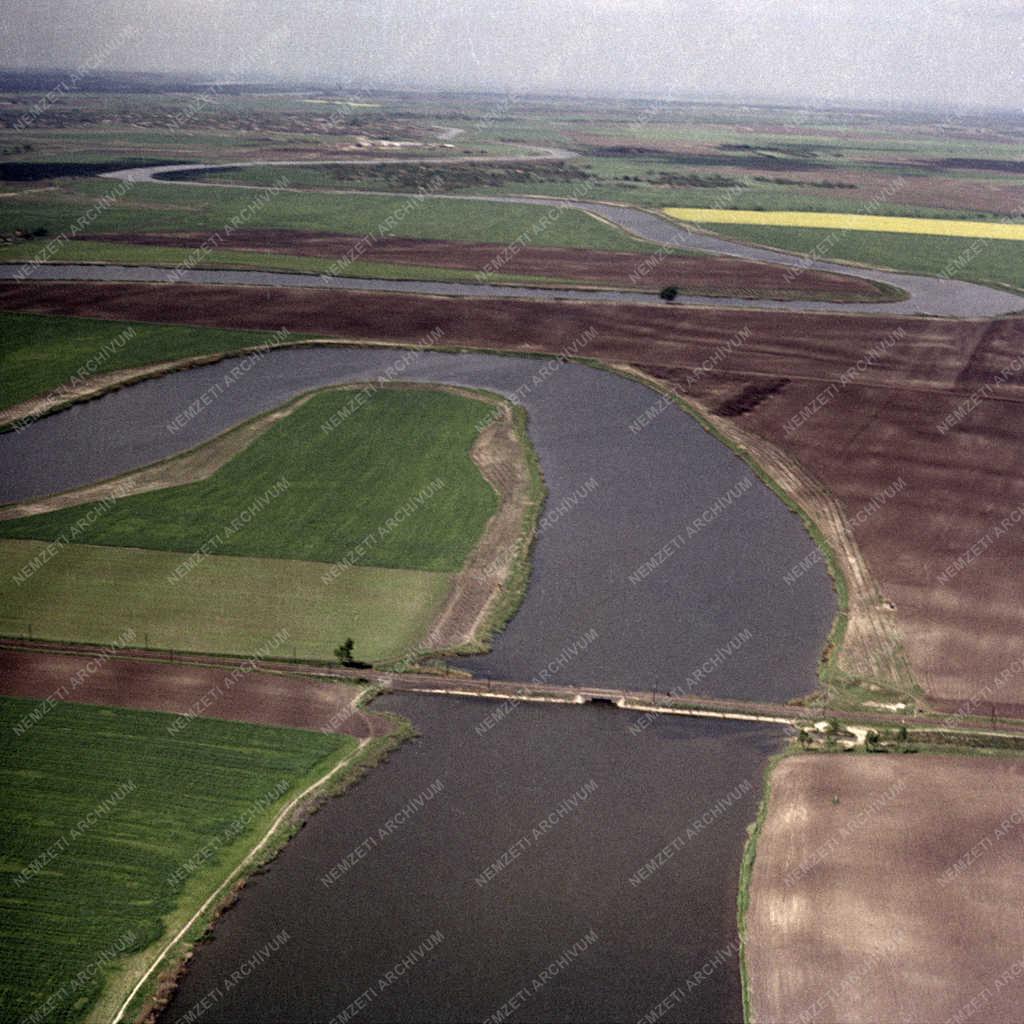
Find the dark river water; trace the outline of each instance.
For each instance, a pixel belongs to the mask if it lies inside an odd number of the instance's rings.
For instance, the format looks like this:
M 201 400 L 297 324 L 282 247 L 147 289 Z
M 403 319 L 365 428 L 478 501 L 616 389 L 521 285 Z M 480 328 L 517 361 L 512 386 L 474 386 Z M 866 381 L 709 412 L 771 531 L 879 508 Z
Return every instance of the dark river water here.
M 741 1021 L 742 1013 L 736 951 L 736 889 L 746 825 L 755 815 L 765 757 L 779 745 L 780 729 L 758 725 L 660 718 L 637 736 L 629 731 L 637 716 L 609 708 L 523 705 L 481 737 L 476 728 L 494 705 L 479 700 L 401 696 L 379 703 L 414 720 L 422 732 L 345 795 L 326 804 L 264 874 L 254 877 L 195 958 L 163 1022 L 487 1021 L 506 1013 L 509 1021 L 637 1021 L 667 1000 L 663 1021 Z M 233 985 L 230 975 L 246 964 L 254 965 Z M 660 866 L 642 870 L 664 848 Z
M 255 878 L 197 955 L 166 1020 L 189 1021 L 631 1021 L 662 1005 L 664 1021 L 739 1021 L 741 1014 L 735 942 L 737 878 L 746 826 L 754 814 L 765 757 L 780 744 L 781 729 L 748 724 L 660 718 L 637 730 L 635 715 L 612 708 L 520 705 L 496 723 L 494 702 L 403 696 L 380 702 L 410 718 L 422 733 L 346 795 L 328 802 L 266 873 Z M 20 500 L 102 479 L 181 451 L 315 386 L 374 378 L 405 362 L 400 378 L 483 387 L 514 396 L 524 405 L 549 494 L 525 603 L 488 655 L 464 660 L 476 673 L 498 678 L 554 680 L 782 700 L 814 688 L 816 663 L 835 611 L 834 594 L 820 564 L 788 587 L 783 574 L 815 549 L 797 519 L 730 451 L 643 385 L 586 366 L 515 357 L 325 347 L 269 351 L 180 430 L 166 427 L 244 359 L 203 367 L 132 386 L 0 436 L 0 500 Z M 645 880 L 636 873 L 663 848 L 670 852 Z
M 551 680 L 769 699 L 787 699 L 815 688 L 817 662 L 836 608 L 830 583 L 820 563 L 788 586 L 783 575 L 815 548 L 798 520 L 735 456 L 674 405 L 657 406 L 658 395 L 643 385 L 585 366 L 522 358 L 416 351 L 398 378 L 482 387 L 517 396 L 525 407 L 549 494 L 543 528 L 534 551 L 532 578 L 523 607 L 486 656 L 465 659 L 468 667 L 482 676 L 526 681 L 544 673 Z M 325 347 L 276 350 L 248 363 L 250 369 L 177 432 L 167 428 L 183 410 L 217 385 L 240 359 L 203 367 L 135 385 L 36 422 L 21 432 L 0 434 L 0 501 L 20 500 L 106 478 L 186 449 L 259 412 L 275 408 L 297 393 L 330 383 L 374 378 L 399 364 L 402 350 Z M 642 430 L 629 427 L 652 408 L 658 410 Z

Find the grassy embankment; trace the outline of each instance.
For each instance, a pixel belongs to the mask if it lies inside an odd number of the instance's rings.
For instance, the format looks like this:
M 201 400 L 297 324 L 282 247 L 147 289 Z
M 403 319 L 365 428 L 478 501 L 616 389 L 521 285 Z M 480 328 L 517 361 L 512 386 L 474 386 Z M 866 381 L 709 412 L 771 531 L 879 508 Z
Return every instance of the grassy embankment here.
M 122 499 L 110 507 L 83 505 L 0 523 L 5 570 L 0 585 L 9 614 L 2 621 L 5 632 L 57 638 L 109 642 L 129 626 L 153 645 L 248 654 L 282 628 L 297 656 L 328 659 L 342 635 L 354 637 L 357 655 L 373 660 L 398 656 L 424 632 L 444 601 L 453 573 L 458 572 L 496 507 L 497 497 L 469 458 L 484 405 L 471 398 L 430 390 L 384 390 L 358 405 L 360 392 L 341 390 L 317 394 L 204 481 Z M 56 555 L 20 581 L 14 579 L 36 549 L 26 541 L 58 543 Z M 213 551 L 172 583 L 177 568 L 214 539 Z M 327 434 L 319 428 L 333 413 L 356 406 L 339 429 Z M 276 491 L 239 530 L 228 526 L 241 512 Z M 335 561 L 347 566 L 325 585 L 321 576 Z M 412 510 L 388 527 L 387 523 L 403 507 Z M 95 511 L 87 530 L 75 527 Z
M 762 792 L 755 819 L 747 828 L 747 837 L 742 856 L 737 897 L 737 927 L 740 944 L 739 963 L 743 1009 L 743 1018 L 745 1022 L 751 1022 L 750 992 L 745 953 L 746 947 L 746 917 L 750 903 L 750 887 L 759 839 L 767 816 L 771 785 L 771 778 L 775 765 L 793 751 L 788 751 L 770 758 L 763 774 Z
M 121 999 L 166 940 L 231 873 L 288 802 L 357 749 L 351 737 L 200 719 L 173 735 L 167 731 L 172 715 L 57 703 L 18 736 L 13 728 L 45 703 L 5 697 L 0 702 L 0 741 L 4 749 L 0 797 L 5 825 L 5 870 L 0 876 L 0 926 L 6 966 L 0 992 L 0 1017 L 21 1021 L 53 1000 L 45 1021 L 86 1020 L 111 977 Z

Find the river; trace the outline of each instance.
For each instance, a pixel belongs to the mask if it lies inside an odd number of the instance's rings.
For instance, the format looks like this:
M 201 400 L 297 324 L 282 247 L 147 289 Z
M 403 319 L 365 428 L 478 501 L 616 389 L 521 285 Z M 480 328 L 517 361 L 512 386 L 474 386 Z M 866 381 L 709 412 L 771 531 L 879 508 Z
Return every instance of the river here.
M 259 358 L 234 359 L 143 382 L 38 421 L 22 431 L 0 434 L 0 502 L 18 501 L 107 478 L 180 452 L 314 387 L 382 376 L 490 389 L 521 400 L 549 493 L 525 603 L 488 655 L 464 660 L 481 676 L 526 680 L 547 671 L 547 679 L 637 689 L 676 689 L 722 696 L 784 700 L 815 688 L 817 661 L 836 608 L 830 582 L 818 563 L 791 585 L 784 579 L 791 568 L 817 550 L 799 522 L 741 461 L 686 414 L 639 383 L 587 366 L 539 359 L 375 348 L 312 347 L 271 350 Z M 167 425 L 219 386 L 219 396 L 173 433 Z M 231 387 L 222 386 L 236 365 L 250 367 Z
M 746 826 L 754 815 L 765 760 L 783 736 L 777 727 L 645 717 L 610 708 L 520 705 L 435 697 L 395 696 L 378 703 L 409 717 L 423 733 L 341 798 L 328 801 L 267 871 L 254 878 L 197 954 L 164 1020 L 209 1022 L 546 1020 L 622 1022 L 656 1012 L 665 1021 L 733 1021 L 741 1018 L 735 923 L 737 880 Z M 525 604 L 488 655 L 465 661 L 479 675 L 576 681 L 781 700 L 809 690 L 836 604 L 821 563 L 787 586 L 785 572 L 815 549 L 799 522 L 732 452 L 642 384 L 588 366 L 529 358 L 372 348 L 315 347 L 276 350 L 145 381 L 0 436 L 2 500 L 16 500 L 109 477 L 192 446 L 309 388 L 391 374 L 400 379 L 485 387 L 521 401 L 549 492 Z M 237 367 L 249 368 L 179 430 L 167 426 Z
M 378 702 L 414 720 L 424 735 L 405 746 L 342 797 L 327 802 L 266 872 L 251 879 L 236 905 L 218 922 L 213 942 L 200 948 L 162 1022 L 290 1022 L 434 1022 L 486 1020 L 620 1022 L 638 1020 L 667 1000 L 665 1022 L 741 1021 L 735 914 L 737 883 L 746 826 L 755 813 L 765 758 L 779 745 L 780 731 L 771 727 L 660 718 L 635 736 L 637 716 L 609 708 L 522 705 L 482 736 L 476 731 L 494 707 L 487 701 L 401 696 Z M 246 976 L 231 985 L 231 974 L 242 967 Z

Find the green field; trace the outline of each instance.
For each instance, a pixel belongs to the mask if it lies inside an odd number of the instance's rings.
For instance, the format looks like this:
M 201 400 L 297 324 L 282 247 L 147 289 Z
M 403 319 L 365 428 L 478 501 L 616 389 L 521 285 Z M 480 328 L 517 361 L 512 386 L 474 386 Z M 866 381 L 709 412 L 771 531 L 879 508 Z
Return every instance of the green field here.
M 635 240 L 622 231 L 575 209 L 555 210 L 527 205 L 437 198 L 419 200 L 393 196 L 337 195 L 282 191 L 272 195 L 260 190 L 143 183 L 133 187 L 96 216 L 80 233 L 166 231 L 224 231 L 233 218 L 243 214 L 245 228 L 280 228 L 362 236 L 389 229 L 391 234 L 406 237 L 507 244 L 520 240 L 525 244 L 644 252 L 656 248 Z M 105 196 L 119 196 L 117 181 L 94 178 L 66 182 L 54 191 L 24 193 L 0 199 L 0 233 L 46 228 L 49 237 L 19 243 L 10 250 L 26 261 L 71 228 Z M 289 167 L 278 167 L 272 181 L 287 179 Z M 255 208 L 260 196 L 269 196 L 265 204 Z M 49 260 L 62 259 L 58 251 L 49 253 Z
M 201 327 L 149 324 L 2 312 L 0 316 L 0 408 L 5 408 L 27 399 L 46 394 L 76 376 L 87 376 L 90 364 L 96 374 L 144 366 L 163 361 L 257 347 L 267 344 L 272 332 L 238 331 Z M 135 332 L 119 342 L 118 336 L 129 328 Z M 288 340 L 299 340 L 306 335 L 289 335 Z
M 324 586 L 323 563 L 211 556 L 171 583 L 185 556 L 179 553 L 74 544 L 65 545 L 19 586 L 14 577 L 44 552 L 46 545 L 39 541 L 1 540 L 0 553 L 0 634 L 111 644 L 127 629 L 135 629 L 138 643 L 155 648 L 251 656 L 263 649 L 279 656 L 329 661 L 338 642 L 352 636 L 357 657 L 375 662 L 398 658 L 420 642 L 446 599 L 452 579 L 447 573 L 354 566 Z M 279 634 L 285 637 L 278 645 L 272 642 Z
M 199 718 L 173 736 L 166 731 L 172 715 L 58 703 L 19 736 L 12 730 L 43 703 L 4 697 L 0 701 L 0 809 L 4 822 L 3 869 L 0 873 L 0 939 L 5 967 L 0 985 L 0 1019 L 22 1021 L 38 1010 L 41 1022 L 76 1022 L 84 1019 L 108 980 L 131 957 L 180 927 L 265 832 L 283 805 L 356 747 L 352 738 Z M 146 958 L 135 956 L 135 971 Z
M 838 159 L 821 166 L 810 162 L 805 169 L 817 176 L 806 183 L 768 167 L 751 167 L 747 172 L 736 166 L 737 158 L 698 156 L 689 159 L 653 151 L 647 156 L 589 156 L 585 154 L 564 163 L 541 163 L 522 166 L 479 164 L 443 168 L 426 165 L 376 165 L 362 169 L 350 166 L 315 165 L 286 168 L 293 187 L 336 191 L 359 190 L 410 192 L 427 187 L 442 173 L 445 193 L 478 196 L 526 195 L 579 196 L 584 190 L 588 198 L 653 208 L 684 206 L 774 211 L 791 209 L 843 213 L 863 212 L 866 201 L 862 190 L 848 186 L 843 174 L 870 172 L 892 176 L 893 167 Z M 999 219 L 997 214 L 975 209 L 955 210 L 897 201 L 900 190 L 894 188 L 893 198 L 872 198 L 871 212 L 885 215 L 958 219 Z M 264 166 L 188 173 L 176 180 L 269 187 L 279 178 L 282 167 Z M 928 175 L 910 172 L 908 178 L 924 180 Z M 972 175 L 968 180 L 987 180 L 981 175 Z
M 459 570 L 497 506 L 497 497 L 468 456 L 489 406 L 475 399 L 429 389 L 360 391 L 345 389 L 319 393 L 269 430 L 205 481 L 126 498 L 99 512 L 86 530 L 74 531 L 75 524 L 99 506 L 87 505 L 0 523 L 1 537 L 54 541 L 75 534 L 82 543 L 192 553 L 214 540 L 216 554 L 327 562 L 347 560 L 360 565 L 451 572 Z M 320 427 L 330 416 L 360 403 L 338 428 L 326 434 Z M 236 530 L 230 524 L 256 503 L 261 506 Z M 415 506 L 390 528 L 387 522 L 410 503 Z
M 715 233 L 742 241 L 783 249 L 802 254 L 817 251 L 824 260 L 837 259 L 900 271 L 933 275 L 945 274 L 951 278 L 993 285 L 1007 285 L 1016 290 L 1024 290 L 1024 243 L 1001 240 L 956 238 L 851 231 L 847 232 L 810 229 L 715 224 Z

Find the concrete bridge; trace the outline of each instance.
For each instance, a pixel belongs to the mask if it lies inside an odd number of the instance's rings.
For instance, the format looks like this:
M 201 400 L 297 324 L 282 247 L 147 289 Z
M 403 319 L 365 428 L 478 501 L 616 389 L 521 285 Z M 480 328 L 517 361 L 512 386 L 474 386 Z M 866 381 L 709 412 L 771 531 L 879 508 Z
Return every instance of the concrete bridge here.
M 785 704 L 756 703 L 737 699 L 729 699 L 675 696 L 654 691 L 640 691 L 582 685 L 500 681 L 418 674 L 396 674 L 365 672 L 364 677 L 390 691 L 482 698 L 514 703 L 602 704 L 639 713 L 717 718 L 744 721 L 755 721 L 794 726 L 820 720 L 821 710 Z
M 255 664 L 239 657 L 129 648 L 0 637 L 0 648 L 88 657 L 102 654 L 105 659 L 187 664 L 232 670 L 240 667 L 295 677 L 332 678 L 367 682 L 387 692 L 478 698 L 514 705 L 519 703 L 602 704 L 643 715 L 673 715 L 775 724 L 799 728 L 828 717 L 839 717 L 845 726 L 891 728 L 900 724 L 949 735 L 1024 738 L 1024 720 L 1003 718 L 984 725 L 984 712 L 971 721 L 933 711 L 906 714 L 836 709 L 794 704 L 751 701 L 740 698 L 716 698 L 679 692 L 602 687 L 588 683 L 546 683 L 482 679 L 459 674 L 397 673 L 378 670 L 289 661 L 263 660 Z

